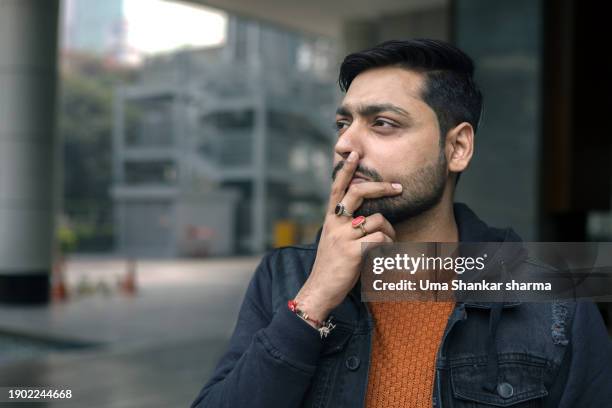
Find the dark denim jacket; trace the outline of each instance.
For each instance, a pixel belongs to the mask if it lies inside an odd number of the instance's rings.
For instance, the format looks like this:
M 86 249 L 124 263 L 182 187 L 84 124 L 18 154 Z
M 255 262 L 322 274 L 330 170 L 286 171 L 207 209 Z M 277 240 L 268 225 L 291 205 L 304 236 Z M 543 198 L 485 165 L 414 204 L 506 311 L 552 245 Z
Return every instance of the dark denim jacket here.
M 449 318 L 436 359 L 436 372 L 432 403 L 436 407 L 562 407 L 612 407 L 612 347 L 598 310 L 592 302 L 550 302 L 546 303 L 457 303 Z M 229 347 L 211 378 L 193 402 L 192 407 L 363 407 L 367 386 L 373 321 L 356 287 L 332 313 L 337 326 L 326 339 L 321 340 L 318 333 L 287 309 L 286 302 L 295 296 L 311 270 L 316 254 L 316 241 L 313 245 L 287 247 L 269 252 L 261 262 L 248 288 Z M 490 242 L 519 239 L 511 230 L 489 228 L 464 205 L 455 204 L 455 213 L 461 242 Z

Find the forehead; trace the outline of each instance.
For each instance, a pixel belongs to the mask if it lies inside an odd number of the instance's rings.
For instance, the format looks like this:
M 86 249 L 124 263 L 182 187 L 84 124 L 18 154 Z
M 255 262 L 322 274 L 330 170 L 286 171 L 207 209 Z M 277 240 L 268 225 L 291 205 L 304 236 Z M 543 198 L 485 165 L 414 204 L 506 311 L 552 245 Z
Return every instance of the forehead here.
M 386 67 L 368 70 L 355 77 L 346 93 L 342 104 L 345 106 L 350 106 L 376 104 L 393 104 L 401 107 L 418 109 L 428 107 L 421 97 L 422 91 L 424 84 L 424 78 L 422 74 L 402 68 L 394 67 Z

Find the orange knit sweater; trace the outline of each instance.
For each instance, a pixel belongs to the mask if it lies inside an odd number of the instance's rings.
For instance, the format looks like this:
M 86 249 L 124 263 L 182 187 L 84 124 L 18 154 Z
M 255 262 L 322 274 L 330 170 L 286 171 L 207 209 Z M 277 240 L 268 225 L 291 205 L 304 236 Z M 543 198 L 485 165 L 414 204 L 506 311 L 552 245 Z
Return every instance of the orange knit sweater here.
M 454 306 L 454 302 L 415 302 L 371 302 L 369 306 L 375 322 L 366 403 L 367 408 L 422 408 L 431 408 L 436 354 L 450 314 Z

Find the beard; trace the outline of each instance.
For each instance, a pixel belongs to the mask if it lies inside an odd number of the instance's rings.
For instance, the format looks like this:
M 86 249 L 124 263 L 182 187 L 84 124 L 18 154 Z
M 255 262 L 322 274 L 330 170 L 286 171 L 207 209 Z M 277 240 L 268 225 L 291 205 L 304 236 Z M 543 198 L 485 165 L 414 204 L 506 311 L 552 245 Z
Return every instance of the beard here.
M 401 184 L 403 188 L 401 195 L 368 199 L 364 199 L 362 205 L 357 209 L 353 211 L 353 216 L 368 216 L 380 212 L 392 225 L 420 215 L 434 207 L 441 201 L 447 182 L 446 168 L 447 164 L 443 150 L 436 161 L 424 167 L 418 169 L 412 173 L 393 180 Z M 359 165 L 356 171 L 376 182 L 386 181 L 375 170 L 366 168 Z M 343 167 L 345 161 L 341 161 L 333 168 L 332 179 L 335 180 L 337 172 Z

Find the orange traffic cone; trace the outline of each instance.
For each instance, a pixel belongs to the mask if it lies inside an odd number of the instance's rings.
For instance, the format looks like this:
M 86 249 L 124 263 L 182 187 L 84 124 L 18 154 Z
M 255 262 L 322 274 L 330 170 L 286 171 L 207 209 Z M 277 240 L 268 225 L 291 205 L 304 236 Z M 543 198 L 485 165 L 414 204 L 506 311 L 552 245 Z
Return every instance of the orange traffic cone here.
M 63 256 L 59 255 L 53 265 L 52 270 L 51 298 L 53 302 L 59 302 L 64 301 L 68 299 L 68 291 L 65 282 L 63 273 L 65 264 Z
M 125 278 L 121 281 L 121 289 L 124 294 L 130 295 L 134 295 L 137 293 L 136 276 L 136 261 L 133 259 L 129 259 L 127 263 L 126 274 Z

